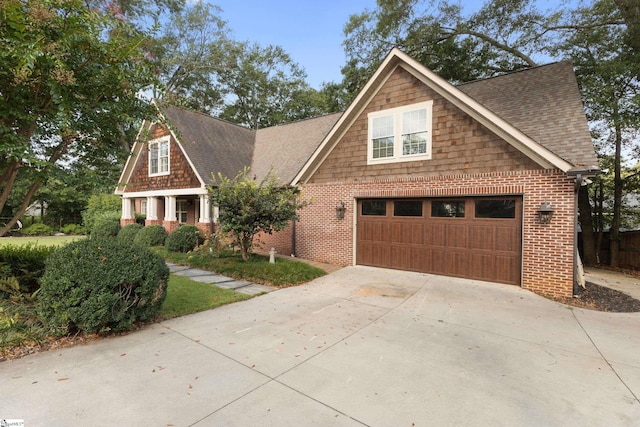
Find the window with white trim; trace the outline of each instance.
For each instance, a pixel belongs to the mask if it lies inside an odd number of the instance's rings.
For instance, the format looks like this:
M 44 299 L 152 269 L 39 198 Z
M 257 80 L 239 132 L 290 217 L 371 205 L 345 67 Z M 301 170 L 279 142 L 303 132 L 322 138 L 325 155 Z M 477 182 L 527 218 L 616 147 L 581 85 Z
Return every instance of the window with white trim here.
M 167 136 L 149 142 L 149 176 L 168 175 L 169 173 L 169 142 L 170 138 Z
M 431 159 L 432 109 L 433 100 L 420 103 L 374 112 L 368 114 L 368 164 L 387 163 L 422 160 Z
M 176 203 L 176 217 L 179 223 L 183 224 L 187 222 L 187 201 L 185 200 L 177 200 Z

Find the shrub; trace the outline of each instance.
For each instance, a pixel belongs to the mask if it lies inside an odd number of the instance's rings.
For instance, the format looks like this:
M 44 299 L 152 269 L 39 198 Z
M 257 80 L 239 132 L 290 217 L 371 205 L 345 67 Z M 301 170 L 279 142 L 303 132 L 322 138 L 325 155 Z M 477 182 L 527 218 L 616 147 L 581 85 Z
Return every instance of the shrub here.
M 134 239 L 134 243 L 148 247 L 152 246 L 156 246 L 163 245 L 167 237 L 167 233 L 163 226 L 159 225 L 149 225 L 140 230 Z
M 41 289 L 38 295 L 37 310 L 43 321 L 54 335 L 62 335 L 78 330 L 86 333 L 129 330 L 136 321 L 145 321 L 153 319 L 159 311 L 162 303 L 165 299 L 169 270 L 161 257 L 138 245 L 131 245 L 117 239 L 98 240 L 87 239 L 73 242 L 55 252 L 48 260 L 44 274 L 41 280 Z
M 50 235 L 53 233 L 53 229 L 49 226 L 45 224 L 41 223 L 36 223 L 32 225 L 21 230 L 22 234 L 30 236 L 41 236 Z
M 137 223 L 133 223 L 127 225 L 119 230 L 117 237 L 121 240 L 126 242 L 132 245 L 136 236 L 143 227 L 143 226 Z
M 115 215 L 119 218 L 121 211 L 121 199 L 118 195 L 112 194 L 98 194 L 90 197 L 87 205 L 87 209 L 82 212 L 83 221 L 85 226 L 88 230 L 92 230 L 100 218 L 104 218 L 105 216 L 111 216 Z
M 92 230 L 90 235 L 91 239 L 101 239 L 112 238 L 117 236 L 120 230 L 120 224 L 119 219 L 109 218 L 105 218 L 96 223 Z
M 166 239 L 165 244 L 168 251 L 175 252 L 188 252 L 194 249 L 202 238 L 198 228 L 192 225 L 182 225 L 171 233 Z
M 46 259 L 56 250 L 56 246 L 39 246 L 31 244 L 17 246 L 11 245 L 0 247 L 0 264 L 6 265 L 3 270 L 11 274 L 3 274 L 4 278 L 15 277 L 18 281 L 21 293 L 31 294 L 39 289 L 39 285 L 38 281 L 44 273 Z
M 78 224 L 68 224 L 66 225 L 65 225 L 60 228 L 60 232 L 70 235 L 81 235 L 86 234 L 86 228 Z

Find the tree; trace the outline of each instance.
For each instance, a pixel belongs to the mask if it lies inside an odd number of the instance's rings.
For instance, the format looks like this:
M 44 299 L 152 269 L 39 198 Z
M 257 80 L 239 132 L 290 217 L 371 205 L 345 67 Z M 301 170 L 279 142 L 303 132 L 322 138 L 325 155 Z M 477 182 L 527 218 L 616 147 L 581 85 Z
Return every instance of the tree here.
M 619 235 L 623 220 L 623 194 L 627 183 L 624 175 L 623 154 L 625 148 L 629 151 L 638 148 L 637 136 L 640 125 L 640 52 L 635 51 L 632 46 L 625 42 L 627 33 L 618 9 L 612 0 L 601 0 L 586 8 L 576 10 L 574 21 L 565 26 L 572 31 L 561 47 L 573 58 L 583 96 L 587 114 L 597 137 L 597 142 L 604 154 L 612 153 L 613 163 L 613 186 L 612 217 L 610 225 L 610 266 L 617 267 L 619 263 Z
M 280 46 L 268 46 L 264 48 L 256 44 L 244 42 L 229 42 L 223 52 L 223 67 L 219 70 L 217 78 L 229 97 L 220 115 L 221 118 L 256 129 L 282 124 L 316 115 L 320 110 L 315 108 L 313 98 L 308 96 L 312 91 L 306 82 L 306 74 Z
M 22 202 L 13 213 L 13 219 L 0 232 L 0 237 L 19 219 L 53 167 L 68 156 L 75 158 L 93 158 L 124 149 L 133 138 L 127 134 L 133 124 L 152 115 L 154 111 L 138 94 L 153 81 L 145 57 L 146 35 L 137 31 L 121 16 L 114 12 L 104 13 L 88 7 L 81 0 L 7 0 L 0 4 L 0 135 L 2 144 L 0 152 L 0 211 L 3 209 L 13 189 L 19 171 L 28 170 L 29 185 L 21 198 Z
M 153 97 L 170 103 L 210 114 L 219 112 L 224 103 L 225 91 L 217 81 L 217 75 L 220 69 L 224 67 L 223 56 L 224 49 L 229 43 L 226 23 L 220 16 L 220 9 L 212 5 L 199 2 L 171 15 L 171 25 L 165 25 L 163 35 L 154 41 L 153 58 L 159 85 L 153 88 Z
M 212 196 L 212 202 L 219 207 L 219 220 L 221 230 L 232 235 L 234 242 L 240 247 L 243 260 L 248 260 L 253 246 L 253 241 L 256 234 L 261 233 L 271 234 L 285 228 L 291 220 L 298 219 L 297 211 L 308 203 L 299 201 L 299 195 L 295 188 L 282 186 L 275 174 L 271 172 L 259 183 L 248 177 L 249 170 L 247 168 L 232 179 L 223 176 L 219 174 L 214 187 L 210 189 Z
M 551 35 L 548 30 L 557 24 L 561 14 L 557 11 L 546 13 L 539 11 L 534 0 L 495 0 L 487 3 L 473 15 L 465 16 L 460 5 L 444 1 L 437 4 L 418 0 L 378 0 L 378 8 L 351 16 L 345 28 L 345 49 L 347 64 L 342 70 L 345 84 L 352 97 L 356 95 L 382 60 L 393 47 L 398 47 L 442 77 L 454 83 L 473 80 L 537 65 L 536 56 L 542 58 L 549 51 Z

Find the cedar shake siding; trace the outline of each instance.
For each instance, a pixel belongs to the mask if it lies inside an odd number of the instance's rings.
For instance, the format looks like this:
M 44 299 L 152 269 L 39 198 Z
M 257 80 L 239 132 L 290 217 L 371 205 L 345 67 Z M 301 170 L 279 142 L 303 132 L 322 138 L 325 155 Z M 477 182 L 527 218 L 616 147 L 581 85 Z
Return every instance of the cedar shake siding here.
M 143 147 L 131 178 L 125 189 L 125 192 L 133 192 L 157 190 L 193 188 L 199 188 L 201 185 L 179 146 L 172 137 L 169 144 L 170 150 L 170 162 L 169 166 L 170 170 L 170 174 L 168 175 L 149 177 L 148 152 L 147 147 Z M 170 134 L 167 130 L 156 126 L 152 133 L 154 139 Z
M 511 170 L 542 169 L 536 163 L 501 139 L 437 94 L 403 69 L 398 68 L 373 98 L 371 102 L 357 118 L 331 153 L 310 179 L 309 183 L 326 183 L 347 180 L 358 180 L 377 177 L 430 176 L 442 176 L 457 173 L 470 174 Z M 432 128 L 432 160 L 367 165 L 368 122 L 367 113 L 417 103 L 433 99 Z

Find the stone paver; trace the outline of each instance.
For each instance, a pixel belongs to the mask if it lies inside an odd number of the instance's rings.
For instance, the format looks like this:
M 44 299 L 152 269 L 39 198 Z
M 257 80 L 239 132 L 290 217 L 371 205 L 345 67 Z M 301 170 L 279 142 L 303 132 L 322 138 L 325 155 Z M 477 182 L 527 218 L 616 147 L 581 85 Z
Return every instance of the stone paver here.
M 252 283 L 247 281 L 233 279 L 226 276 L 220 275 L 207 271 L 183 266 L 179 266 L 171 263 L 167 263 L 171 272 L 177 275 L 188 277 L 192 280 L 199 282 L 211 284 L 224 289 L 231 289 L 237 292 L 249 295 L 257 295 L 274 291 L 277 288 Z

